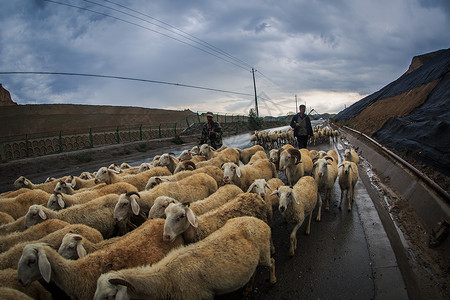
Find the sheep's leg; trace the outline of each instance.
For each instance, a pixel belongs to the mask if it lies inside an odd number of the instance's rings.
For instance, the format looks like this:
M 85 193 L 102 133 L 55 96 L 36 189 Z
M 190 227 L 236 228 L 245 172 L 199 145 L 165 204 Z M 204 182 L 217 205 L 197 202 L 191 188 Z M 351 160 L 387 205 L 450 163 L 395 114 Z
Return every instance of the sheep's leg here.
M 320 195 L 320 194 L 319 192 L 317 197 L 318 199 L 318 210 L 317 214 L 316 221 L 320 221 L 321 219 L 321 213 L 322 203 L 322 199 Z
M 245 297 L 249 295 L 252 292 L 253 288 L 254 281 L 256 273 L 256 269 L 255 271 L 251 277 L 249 281 L 245 286 L 243 292 L 243 296 Z
M 351 211 L 351 204 L 352 198 L 351 196 L 352 192 L 352 188 L 351 185 L 347 191 L 346 197 L 348 204 L 348 211 Z
M 330 207 L 329 206 L 329 199 L 327 191 L 325 194 L 326 200 L 326 206 L 325 210 L 328 211 L 329 211 Z
M 275 274 L 275 262 L 274 258 L 271 258 L 271 262 L 269 272 L 270 272 L 269 275 L 270 276 L 269 279 L 271 284 L 275 284 L 277 281 Z
M 312 217 L 312 211 L 309 216 L 308 225 L 307 224 L 306 234 L 309 235 L 310 233 L 310 228 Z
M 274 246 L 272 236 L 270 239 L 270 251 L 272 255 L 275 254 L 275 248 Z
M 297 240 L 296 235 L 298 230 L 301 225 L 301 223 L 299 223 L 295 225 L 291 233 L 290 238 L 290 256 L 294 256 L 296 248 L 297 248 Z
M 327 189 L 326 192 L 327 201 L 328 211 L 329 209 L 329 205 L 331 198 L 331 189 Z
M 339 209 L 342 209 L 343 200 L 344 194 L 344 189 L 341 188 L 341 195 Z

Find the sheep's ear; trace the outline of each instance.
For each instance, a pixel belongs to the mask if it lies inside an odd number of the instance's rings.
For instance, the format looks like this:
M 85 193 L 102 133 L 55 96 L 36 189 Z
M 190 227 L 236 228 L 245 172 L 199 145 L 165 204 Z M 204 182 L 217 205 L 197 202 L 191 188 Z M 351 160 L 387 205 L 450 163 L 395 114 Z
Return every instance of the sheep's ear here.
M 355 166 L 352 164 L 351 163 L 351 168 L 354 173 L 355 175 L 356 173 Z
M 126 288 L 129 288 L 132 293 L 135 293 L 135 289 L 133 285 L 124 279 L 116 278 L 112 278 L 108 280 L 110 283 L 117 286 L 117 285 L 125 287 L 125 294 L 123 299 L 128 299 L 128 297 L 126 294 Z M 118 299 L 117 297 L 116 295 L 116 299 Z
M 343 166 L 343 163 L 342 163 L 338 165 L 338 169 L 339 168 Z
M 40 273 L 44 280 L 48 283 L 50 282 L 51 274 L 51 267 L 47 257 L 42 251 L 37 250 L 38 256 L 38 264 Z
M 270 195 L 271 196 L 275 195 L 279 196 L 279 194 L 278 190 L 273 191 Z
M 115 299 L 118 300 L 128 300 L 129 298 L 127 292 L 127 287 L 122 285 L 118 285 L 120 286 L 117 286 L 117 293 Z
M 255 186 L 255 182 L 253 182 L 249 187 L 247 191 L 247 193 L 250 193 L 251 191 L 254 187 Z
M 40 208 L 38 212 L 39 217 L 44 220 L 48 219 L 47 218 L 47 217 L 44 211 Z
M 108 169 L 108 172 L 118 174 L 120 174 L 120 172 L 112 169 Z
M 297 204 L 300 204 L 298 199 L 297 198 L 296 194 L 292 191 L 291 192 L 292 197 Z
M 140 207 L 135 198 L 133 198 L 135 197 L 131 198 L 131 206 L 132 210 L 135 215 L 139 215 Z
M 57 202 L 60 207 L 63 208 L 65 207 L 65 203 L 64 200 L 63 200 L 61 195 L 57 195 Z
M 70 183 L 69 183 L 72 188 L 75 188 L 77 183 L 76 179 L 73 175 L 71 182 L 70 180 Z
M 80 258 L 81 258 L 87 255 L 87 253 L 82 243 L 81 242 L 82 239 L 81 238 L 77 240 L 77 253 L 79 257 Z
M 217 151 L 211 146 L 209 146 L 209 149 L 212 151 Z
M 241 172 L 240 167 L 237 167 L 236 170 L 236 174 L 240 179 L 241 175 Z
M 271 192 L 272 190 L 270 186 L 269 186 L 267 182 L 265 183 L 265 187 L 267 187 Z
M 196 228 L 198 225 L 198 223 L 193 212 L 190 208 L 186 208 L 186 216 L 189 222 L 192 226 Z

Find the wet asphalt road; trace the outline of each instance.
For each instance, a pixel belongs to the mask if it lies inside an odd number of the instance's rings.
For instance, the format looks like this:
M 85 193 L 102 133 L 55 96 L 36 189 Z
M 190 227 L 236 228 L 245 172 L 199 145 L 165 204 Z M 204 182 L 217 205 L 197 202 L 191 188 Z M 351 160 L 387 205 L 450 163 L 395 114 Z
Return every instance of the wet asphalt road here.
M 269 276 L 267 268 L 258 267 L 253 288 L 253 292 L 246 296 L 242 296 L 242 290 L 225 295 L 215 297 L 215 299 L 357 299 L 375 299 L 375 286 L 371 259 L 364 229 L 358 210 L 358 199 L 369 198 L 362 182 L 359 180 L 355 203 L 351 212 L 347 211 L 345 201 L 343 211 L 339 210 L 340 188 L 336 179 L 330 203 L 330 211 L 325 211 L 325 202 L 322 208 L 322 218 L 320 222 L 316 222 L 317 206 L 314 212 L 310 235 L 305 234 L 306 222 L 301 226 L 297 233 L 298 246 L 294 257 L 289 257 L 289 236 L 293 226 L 286 223 L 278 210 L 274 214 L 274 224 L 272 230 L 273 239 L 276 250 L 275 254 L 277 283 L 272 286 L 268 281 Z M 224 145 L 243 149 L 251 146 L 250 141 L 250 134 L 244 134 L 224 139 Z M 309 147 L 309 149 L 325 150 L 334 149 L 340 154 L 340 162 L 346 146 L 340 141 L 335 144 L 323 144 Z M 191 145 L 172 149 L 177 156 L 183 149 L 191 149 Z M 137 165 L 144 161 L 135 161 L 132 165 Z M 284 175 L 279 171 L 279 177 L 284 180 Z

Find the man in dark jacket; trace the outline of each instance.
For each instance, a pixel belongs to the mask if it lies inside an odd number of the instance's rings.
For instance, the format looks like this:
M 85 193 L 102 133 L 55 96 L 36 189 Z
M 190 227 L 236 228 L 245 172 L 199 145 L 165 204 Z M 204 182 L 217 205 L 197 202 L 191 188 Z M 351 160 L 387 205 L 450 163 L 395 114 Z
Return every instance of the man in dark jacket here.
M 212 112 L 207 112 L 206 116 L 207 118 L 207 122 L 203 125 L 201 138 L 199 144 L 203 144 L 207 143 L 215 149 L 221 148 L 222 144 L 222 129 L 219 123 L 220 122 L 217 122 L 213 121 L 213 116 Z
M 294 130 L 294 135 L 297 139 L 298 143 L 298 147 L 299 149 L 303 148 L 307 148 L 308 137 L 313 136 L 313 132 L 311 124 L 310 117 L 305 114 L 306 106 L 302 104 L 299 107 L 299 112 L 292 119 L 290 125 Z

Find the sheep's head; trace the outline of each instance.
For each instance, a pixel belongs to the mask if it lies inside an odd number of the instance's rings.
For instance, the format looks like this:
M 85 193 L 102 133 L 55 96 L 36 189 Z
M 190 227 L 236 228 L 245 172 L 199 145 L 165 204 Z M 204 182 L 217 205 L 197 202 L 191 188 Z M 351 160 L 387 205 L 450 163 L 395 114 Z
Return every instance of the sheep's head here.
M 314 174 L 314 178 L 316 175 L 320 178 L 324 177 L 327 174 L 328 170 L 328 165 L 332 165 L 332 164 L 329 160 L 333 161 L 334 160 L 330 157 L 326 157 L 324 158 L 320 158 L 315 161 L 313 165 L 313 168 L 315 168 Z
M 175 159 L 171 156 L 175 154 L 173 153 L 164 153 L 159 159 L 158 165 L 161 166 L 169 166 L 172 162 Z
M 299 202 L 292 188 L 287 186 L 280 186 L 276 191 L 272 192 L 271 196 L 276 194 L 279 198 L 279 210 L 281 213 L 285 212 L 289 205 L 291 205 L 293 199 L 298 205 L 300 203 Z
M 192 161 L 188 160 L 184 161 L 180 161 L 177 165 L 173 173 L 174 174 L 175 174 L 182 171 L 187 170 L 192 170 L 196 169 L 196 165 Z
M 54 193 L 52 194 L 51 194 L 47 203 L 47 208 L 57 211 L 62 209 L 65 207 L 65 203 L 63 198 L 63 194 L 61 193 Z
M 128 169 L 132 167 L 128 164 L 129 163 L 124 162 L 118 167 L 121 169 Z
M 145 190 L 149 190 L 152 189 L 163 182 L 170 181 L 166 179 L 161 177 L 155 176 L 151 176 L 153 177 L 150 177 L 146 185 Z
M 165 217 L 165 210 L 169 205 L 171 203 L 179 203 L 175 199 L 167 196 L 160 196 L 155 199 L 155 200 L 149 212 L 149 217 L 150 219 L 163 218 Z
M 26 188 L 32 189 L 33 187 L 33 186 L 30 180 L 29 180 L 23 176 L 21 176 L 17 179 L 16 179 L 13 185 L 15 189 Z
M 95 183 L 97 184 L 103 182 L 107 184 L 111 184 L 112 182 L 112 174 L 114 173 L 118 174 L 118 172 L 111 169 L 109 169 L 106 167 L 101 167 L 97 172 L 95 176 Z
M 58 250 L 58 253 L 63 257 L 67 259 L 72 259 L 77 260 L 75 259 L 81 258 L 87 255 L 87 253 L 84 246 L 84 240 L 82 236 L 78 234 L 70 233 L 68 233 L 63 237 L 62 242 Z
M 286 169 L 287 167 L 301 163 L 301 154 L 299 150 L 294 148 L 291 148 L 281 152 L 280 157 L 280 170 L 282 171 Z
M 113 163 L 109 165 L 108 168 L 109 169 L 115 171 L 119 173 L 121 172 L 121 170 L 119 166 Z
M 200 153 L 200 147 L 197 145 L 193 147 L 190 151 L 192 155 L 199 155 Z
M 240 177 L 241 177 L 241 172 L 239 166 L 236 165 L 236 164 L 229 162 L 222 164 L 222 169 L 224 173 L 223 179 L 224 183 L 229 184 L 227 183 L 232 183 L 235 176 Z
M 278 163 L 280 159 L 280 149 L 271 149 L 269 152 L 269 161 L 271 161 L 273 163 Z
M 47 216 L 43 210 L 43 206 L 35 204 L 30 206 L 26 215 L 25 216 L 25 228 L 29 228 L 29 227 L 40 223 L 46 220 Z
M 45 183 L 52 182 L 56 180 L 56 178 L 52 177 L 47 177 L 45 181 L 43 182 Z
M 92 177 L 91 173 L 87 172 L 82 172 L 79 177 L 81 179 L 86 180 L 93 179 L 93 175 Z
M 190 151 L 188 150 L 183 150 L 180 154 L 178 158 L 181 161 L 189 160 L 192 159 L 192 155 Z
M 44 249 L 46 245 L 45 243 L 35 243 L 31 244 L 27 244 L 23 249 L 22 254 L 18 262 L 17 275 L 19 281 L 23 286 L 28 287 L 33 282 L 42 278 L 47 282 L 50 282 L 51 272 L 51 267 Z
M 140 198 L 140 195 L 136 192 L 133 191 L 123 194 L 122 193 L 119 197 L 118 202 L 115 207 L 114 212 L 114 217 L 117 223 L 125 219 L 128 219 L 132 214 L 139 215 L 140 210 L 140 206 L 137 202 L 137 198 Z
M 137 172 L 141 173 L 145 171 L 149 170 L 154 167 L 152 164 L 144 162 L 144 163 L 141 164 L 139 168 L 139 171 Z
M 267 188 L 271 191 L 272 191 L 270 187 L 267 183 L 265 179 L 256 179 L 250 186 L 248 190 L 247 189 L 247 193 L 249 193 L 253 192 L 260 195 L 264 200 L 266 193 L 265 189 Z
M 56 184 L 54 189 L 54 193 L 61 193 L 68 194 L 70 195 L 74 193 L 74 188 L 73 190 L 72 184 L 68 183 L 64 181 L 61 181 Z
M 94 296 L 94 300 L 111 299 L 128 299 L 128 289 L 131 293 L 135 293 L 135 288 L 127 281 L 121 277 L 119 272 L 111 271 L 100 276 L 97 281 L 97 287 Z
M 356 169 L 355 171 L 356 166 L 357 165 L 348 161 L 344 161 L 338 166 L 339 168 L 342 167 L 341 175 L 342 174 L 348 175 L 350 172 L 351 170 L 355 175 L 356 173 Z
M 200 147 L 199 151 L 199 155 L 205 156 L 205 157 L 208 161 L 213 155 L 213 151 L 214 153 L 215 149 L 207 144 L 202 144 Z
M 187 231 L 190 226 L 197 227 L 198 225 L 196 218 L 192 210 L 190 209 L 188 204 L 175 203 L 171 203 L 165 210 L 166 220 L 164 226 L 163 240 L 171 242 L 174 241 L 177 236 Z

